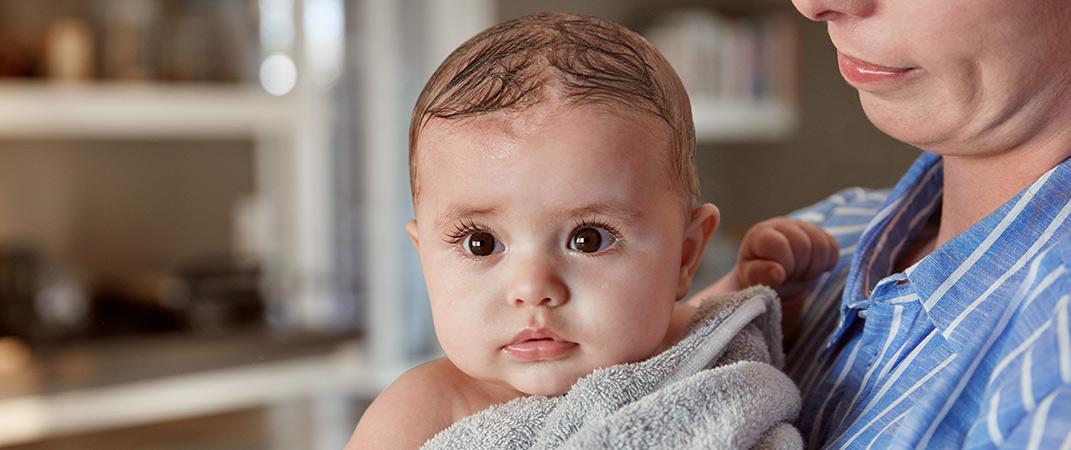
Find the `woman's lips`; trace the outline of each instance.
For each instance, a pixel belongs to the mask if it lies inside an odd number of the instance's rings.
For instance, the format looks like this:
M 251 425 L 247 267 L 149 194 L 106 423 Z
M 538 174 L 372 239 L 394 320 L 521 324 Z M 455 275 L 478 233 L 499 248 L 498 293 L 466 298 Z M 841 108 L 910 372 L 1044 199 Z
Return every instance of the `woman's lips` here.
M 838 61 L 841 74 L 848 83 L 859 89 L 868 90 L 884 87 L 889 87 L 907 80 L 918 70 L 914 67 L 892 67 L 875 64 L 850 57 L 838 51 Z
M 548 329 L 541 328 L 539 329 L 527 329 L 518 334 L 509 344 L 503 347 L 503 351 L 513 359 L 524 362 L 550 360 L 562 358 L 577 348 L 578 344 L 574 342 L 564 340 Z

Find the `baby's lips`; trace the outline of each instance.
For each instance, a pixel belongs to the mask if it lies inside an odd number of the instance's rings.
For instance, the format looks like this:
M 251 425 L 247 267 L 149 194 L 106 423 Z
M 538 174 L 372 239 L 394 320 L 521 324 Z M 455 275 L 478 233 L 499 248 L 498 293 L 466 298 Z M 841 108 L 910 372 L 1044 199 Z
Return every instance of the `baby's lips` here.
M 510 343 L 503 347 L 503 351 L 513 359 L 523 362 L 550 360 L 562 358 L 578 347 L 577 343 L 565 340 L 551 329 L 543 327 L 537 328 L 527 328 L 518 333 Z
M 564 357 L 578 347 L 577 343 L 566 341 L 546 339 L 530 340 L 508 345 L 502 350 L 508 355 L 514 359 L 524 362 L 541 361 L 558 359 Z
M 512 345 L 534 340 L 544 340 L 563 341 L 568 342 L 555 333 L 553 330 L 545 327 L 540 327 L 538 328 L 527 328 L 523 330 L 515 336 L 509 345 Z

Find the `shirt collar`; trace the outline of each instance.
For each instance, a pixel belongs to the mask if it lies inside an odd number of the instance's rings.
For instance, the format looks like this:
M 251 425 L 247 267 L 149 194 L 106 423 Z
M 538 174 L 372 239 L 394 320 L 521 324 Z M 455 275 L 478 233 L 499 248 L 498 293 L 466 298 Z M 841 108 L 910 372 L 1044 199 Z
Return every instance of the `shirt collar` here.
M 1029 263 L 1047 248 L 1047 244 L 1066 234 L 1071 226 L 1071 221 L 1066 220 L 1071 209 L 1071 159 L 1065 159 L 1003 205 L 908 269 L 908 277 L 931 321 L 957 352 L 969 343 L 985 341 L 980 336 L 987 336 L 1004 309 L 1011 305 L 1011 300 L 1023 298 L 1024 294 L 1017 290 L 1031 287 L 1029 283 L 1007 281 L 1027 276 Z
M 929 319 L 956 351 L 991 330 L 988 324 L 1001 314 L 971 314 L 977 310 L 992 311 L 990 299 L 1006 306 L 1020 283 L 1004 283 L 1007 278 L 1024 275 L 1023 265 L 1033 256 L 1038 255 L 1040 245 L 1067 232 L 1071 221 L 1063 220 L 1071 206 L 1071 159 L 1063 161 L 995 211 L 906 270 L 907 277 Z M 896 185 L 861 237 L 851 264 L 841 303 L 841 318 L 830 345 L 838 339 L 857 317 L 853 310 L 868 307 L 871 288 L 880 280 L 892 273 L 892 266 L 906 245 L 925 225 L 926 219 L 939 204 L 943 183 L 943 167 L 941 157 L 931 153 L 923 153 Z

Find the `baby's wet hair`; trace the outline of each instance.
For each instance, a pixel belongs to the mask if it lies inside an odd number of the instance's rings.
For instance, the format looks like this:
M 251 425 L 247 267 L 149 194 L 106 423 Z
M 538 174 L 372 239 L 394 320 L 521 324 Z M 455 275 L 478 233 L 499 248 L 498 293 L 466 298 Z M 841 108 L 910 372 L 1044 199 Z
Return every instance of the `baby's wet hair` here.
M 695 139 L 689 99 L 679 77 L 660 53 L 642 36 L 620 25 L 594 17 L 548 12 L 513 19 L 496 25 L 471 38 L 450 54 L 432 75 L 417 100 L 411 120 L 409 135 L 409 158 L 411 187 L 415 200 L 419 192 L 417 160 L 417 144 L 421 131 L 432 120 L 459 120 L 496 112 L 518 112 L 552 98 L 568 106 L 599 105 L 652 115 L 670 128 L 669 167 L 681 193 L 691 205 L 698 201 L 699 189 L 694 164 Z

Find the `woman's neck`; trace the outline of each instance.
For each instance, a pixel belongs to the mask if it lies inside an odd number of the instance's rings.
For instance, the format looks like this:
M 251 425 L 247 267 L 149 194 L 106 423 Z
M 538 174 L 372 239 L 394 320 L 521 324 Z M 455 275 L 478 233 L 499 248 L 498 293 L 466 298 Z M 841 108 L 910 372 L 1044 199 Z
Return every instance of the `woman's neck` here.
M 966 230 L 997 209 L 1062 161 L 1071 155 L 1071 122 L 1061 135 L 1042 140 L 1042 145 L 1023 146 L 1016 150 L 991 155 L 943 156 L 943 182 L 942 205 L 939 230 L 933 248 L 939 247 Z
M 943 156 L 944 179 L 940 228 L 935 243 L 938 247 L 960 234 L 1008 201 L 1052 168 L 1071 155 L 1071 88 L 1063 76 L 1051 84 L 1017 113 L 982 130 L 974 130 L 972 138 L 955 142 L 933 143 L 921 146 Z

